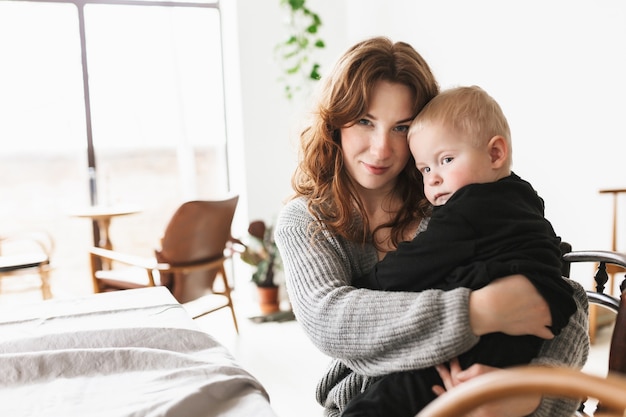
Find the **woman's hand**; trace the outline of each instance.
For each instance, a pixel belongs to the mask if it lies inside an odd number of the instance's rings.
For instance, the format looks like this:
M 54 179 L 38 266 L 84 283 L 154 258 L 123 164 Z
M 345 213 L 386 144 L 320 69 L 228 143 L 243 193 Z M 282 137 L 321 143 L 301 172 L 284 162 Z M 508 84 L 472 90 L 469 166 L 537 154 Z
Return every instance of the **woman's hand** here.
M 538 407 L 542 397 L 538 395 L 530 395 L 505 399 L 488 403 L 476 409 L 464 417 L 519 417 L 529 415 Z M 437 395 L 441 395 L 455 386 L 467 381 L 475 377 L 499 369 L 479 364 L 475 364 L 463 371 L 457 359 L 453 359 L 450 363 L 449 368 L 444 365 L 438 365 L 436 368 L 443 381 L 444 386 L 433 386 L 433 392 Z
M 522 275 L 513 275 L 493 281 L 488 285 L 478 290 L 472 291 L 469 300 L 469 316 L 471 329 L 475 335 L 479 336 L 495 332 L 501 332 L 511 335 L 534 335 L 544 339 L 551 339 L 555 336 L 548 327 L 552 322 L 550 311 L 548 305 L 532 283 Z

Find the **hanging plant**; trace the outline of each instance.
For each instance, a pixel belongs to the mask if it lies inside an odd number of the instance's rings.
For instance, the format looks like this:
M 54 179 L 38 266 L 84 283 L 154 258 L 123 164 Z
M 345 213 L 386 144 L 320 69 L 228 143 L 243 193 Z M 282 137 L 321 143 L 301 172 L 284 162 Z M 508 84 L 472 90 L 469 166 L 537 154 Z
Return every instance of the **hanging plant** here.
M 325 42 L 317 35 L 322 22 L 319 15 L 311 11 L 306 5 L 306 0 L 280 0 L 281 7 L 285 8 L 288 13 L 287 27 L 289 32 L 286 40 L 277 44 L 275 49 L 276 59 L 282 68 L 282 74 L 279 80 L 284 86 L 284 94 L 288 99 L 292 99 L 295 93 L 301 90 L 306 83 L 320 79 L 320 64 L 311 58 L 312 54 L 317 50 L 325 48 Z

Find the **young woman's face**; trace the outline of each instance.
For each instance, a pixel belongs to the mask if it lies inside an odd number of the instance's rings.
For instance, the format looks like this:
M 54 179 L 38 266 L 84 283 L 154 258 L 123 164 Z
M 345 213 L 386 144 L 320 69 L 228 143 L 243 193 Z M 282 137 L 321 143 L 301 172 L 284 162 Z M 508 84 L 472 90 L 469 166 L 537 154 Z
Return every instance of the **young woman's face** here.
M 395 186 L 397 177 L 407 164 L 410 154 L 407 142 L 407 135 L 408 127 L 412 119 L 414 97 L 409 88 L 405 85 L 383 81 L 378 81 L 374 88 L 371 102 L 366 114 L 352 125 L 341 129 L 341 140 L 344 162 L 347 171 L 356 183 L 366 190 L 388 192 Z

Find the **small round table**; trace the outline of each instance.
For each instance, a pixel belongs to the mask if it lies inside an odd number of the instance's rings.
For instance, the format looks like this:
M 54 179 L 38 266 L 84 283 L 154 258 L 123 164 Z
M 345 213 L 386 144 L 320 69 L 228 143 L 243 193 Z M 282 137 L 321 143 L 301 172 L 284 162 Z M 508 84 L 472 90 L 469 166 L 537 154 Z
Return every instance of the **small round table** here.
M 130 205 L 121 205 L 107 206 L 98 205 L 86 207 L 73 213 L 71 216 L 83 218 L 89 218 L 97 223 L 99 232 L 99 239 L 98 246 L 107 249 L 112 250 L 113 247 L 109 231 L 111 220 L 114 216 L 115 217 L 139 213 L 141 210 L 138 206 Z

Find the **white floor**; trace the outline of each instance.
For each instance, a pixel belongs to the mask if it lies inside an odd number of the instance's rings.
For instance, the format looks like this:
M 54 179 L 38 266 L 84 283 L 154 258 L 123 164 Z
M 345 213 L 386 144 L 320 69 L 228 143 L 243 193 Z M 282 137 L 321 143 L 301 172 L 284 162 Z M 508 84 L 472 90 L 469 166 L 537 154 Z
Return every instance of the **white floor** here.
M 249 287 L 238 283 L 235 299 L 240 331 L 238 336 L 235 331 L 229 311 L 224 309 L 197 320 L 198 325 L 227 347 L 236 359 L 266 387 L 273 407 L 278 417 L 319 417 L 323 415 L 322 409 L 316 402 L 314 396 L 315 386 L 329 362 L 329 358 L 319 352 L 307 338 L 297 322 L 293 321 L 278 323 L 254 323 L 248 318 L 259 314 Z M 586 372 L 602 375 L 606 374 L 611 328 L 607 326 L 599 330 L 596 343 L 592 347 L 588 362 L 584 369 Z M 0 296 L 0 304 L 23 303 L 35 302 L 41 298 L 41 294 L 33 286 L 24 290 L 4 284 Z M 56 298 L 69 298 L 73 291 L 53 285 L 53 292 Z

